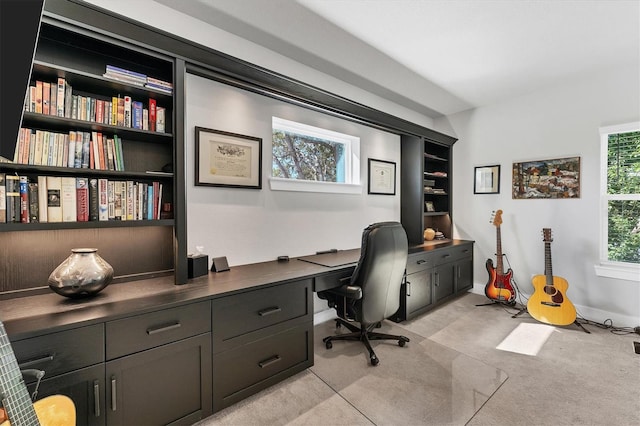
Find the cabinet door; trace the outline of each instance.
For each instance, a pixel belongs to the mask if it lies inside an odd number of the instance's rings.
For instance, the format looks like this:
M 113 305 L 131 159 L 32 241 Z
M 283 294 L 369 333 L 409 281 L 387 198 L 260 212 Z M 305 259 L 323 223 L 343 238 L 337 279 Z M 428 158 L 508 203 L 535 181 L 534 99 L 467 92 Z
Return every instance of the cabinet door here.
M 456 262 L 454 266 L 455 270 L 455 293 L 465 291 L 473 287 L 473 263 L 472 258 L 468 258 Z
M 42 380 L 38 389 L 37 399 L 52 395 L 65 395 L 72 399 L 75 406 L 76 414 L 76 423 L 79 425 L 104 425 L 106 416 L 105 407 L 105 397 L 104 364 L 100 364 Z M 33 393 L 35 386 L 35 382 L 28 385 L 29 393 Z
M 406 276 L 406 317 L 408 319 L 422 312 L 432 304 L 432 273 L 430 269 L 412 274 Z
M 107 401 L 107 424 L 112 425 L 133 425 L 192 424 L 212 413 L 212 389 L 211 334 L 207 333 L 117 359 L 106 363 Z
M 433 278 L 434 282 L 434 293 L 435 303 L 453 294 L 454 290 L 454 263 L 447 263 L 445 264 L 439 265 L 434 268 L 434 274 Z

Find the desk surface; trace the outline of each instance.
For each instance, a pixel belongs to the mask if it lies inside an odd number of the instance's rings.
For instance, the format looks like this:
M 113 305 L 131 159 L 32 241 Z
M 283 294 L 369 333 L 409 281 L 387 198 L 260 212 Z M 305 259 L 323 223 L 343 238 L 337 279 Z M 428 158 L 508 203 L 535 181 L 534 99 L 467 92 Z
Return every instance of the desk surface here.
M 355 259 L 351 262 L 337 267 L 329 267 L 307 262 L 294 258 L 287 262 L 271 261 L 232 267 L 229 271 L 216 273 L 210 272 L 204 276 L 190 280 L 186 285 L 175 285 L 173 274 L 150 279 L 112 284 L 92 298 L 74 300 L 66 298 L 52 292 L 47 294 L 4 300 L 0 301 L 0 317 L 12 339 L 24 338 L 39 334 L 81 326 L 180 305 L 197 301 L 222 297 L 280 283 L 308 278 L 320 277 L 353 267 L 359 258 L 360 249 L 343 250 L 333 255 L 344 260 Z
M 186 285 L 175 285 L 173 274 L 155 278 L 110 285 L 97 295 L 91 298 L 78 300 L 68 299 L 52 292 L 46 294 L 5 300 L 0 301 L 0 316 L 11 339 L 21 339 L 44 333 L 77 327 L 208 299 L 213 299 L 285 282 L 308 278 L 321 279 L 353 267 L 359 259 L 360 248 L 316 256 L 317 261 L 338 265 L 333 267 L 294 258 L 287 262 L 271 261 L 232 267 L 229 271 L 215 273 L 211 272 L 204 276 L 190 280 Z M 427 244 L 409 248 L 410 254 L 459 244 L 459 241 L 449 241 L 436 244 Z M 313 260 L 315 256 L 304 256 Z

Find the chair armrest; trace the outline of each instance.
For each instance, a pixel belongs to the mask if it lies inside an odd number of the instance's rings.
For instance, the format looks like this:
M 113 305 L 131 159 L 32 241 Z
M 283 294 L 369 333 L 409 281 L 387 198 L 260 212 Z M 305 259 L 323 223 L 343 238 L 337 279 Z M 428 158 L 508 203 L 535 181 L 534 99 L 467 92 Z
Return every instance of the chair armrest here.
M 355 300 L 358 300 L 362 298 L 362 288 L 358 286 L 343 285 L 343 286 L 327 290 L 326 291 L 333 294 Z

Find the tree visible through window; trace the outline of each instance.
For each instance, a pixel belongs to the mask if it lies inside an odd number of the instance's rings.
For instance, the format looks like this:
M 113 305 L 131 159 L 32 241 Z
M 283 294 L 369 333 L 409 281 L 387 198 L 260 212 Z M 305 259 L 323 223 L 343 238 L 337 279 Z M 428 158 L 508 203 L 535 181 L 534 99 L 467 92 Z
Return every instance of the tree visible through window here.
M 615 128 L 609 128 L 602 130 L 603 155 L 606 151 L 606 192 L 604 196 L 606 203 L 607 230 L 606 253 L 608 261 L 640 264 L 640 127 L 630 131 L 626 131 L 625 126 L 621 126 L 617 132 Z
M 272 131 L 272 177 L 311 181 L 341 183 L 352 183 L 351 156 L 352 150 L 359 147 L 359 138 L 274 117 Z

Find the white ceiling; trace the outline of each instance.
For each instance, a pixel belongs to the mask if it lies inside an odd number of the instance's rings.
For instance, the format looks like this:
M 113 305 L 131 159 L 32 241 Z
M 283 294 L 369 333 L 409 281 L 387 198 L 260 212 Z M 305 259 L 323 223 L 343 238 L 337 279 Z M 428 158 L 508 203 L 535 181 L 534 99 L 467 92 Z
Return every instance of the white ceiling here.
M 156 1 L 291 58 L 297 61 L 431 117 L 450 114 L 517 96 L 572 79 L 581 74 L 601 71 L 606 68 L 632 65 L 640 68 L 640 0 L 230 0 L 156 0 Z

